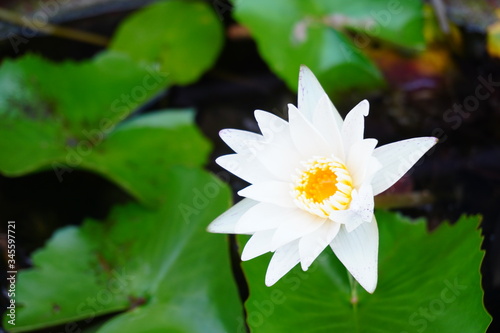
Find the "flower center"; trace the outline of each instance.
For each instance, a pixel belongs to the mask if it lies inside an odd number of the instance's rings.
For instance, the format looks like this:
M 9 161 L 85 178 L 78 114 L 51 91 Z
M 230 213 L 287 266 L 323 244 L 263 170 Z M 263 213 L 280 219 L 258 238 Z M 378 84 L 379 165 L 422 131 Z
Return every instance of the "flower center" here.
M 347 208 L 351 200 L 351 194 L 353 187 L 351 177 L 344 164 L 337 159 L 321 157 L 319 158 L 314 158 L 304 163 L 304 169 L 298 171 L 298 175 L 294 180 L 294 184 L 292 192 L 294 200 L 298 207 L 318 216 L 327 218 L 333 210 L 343 210 Z

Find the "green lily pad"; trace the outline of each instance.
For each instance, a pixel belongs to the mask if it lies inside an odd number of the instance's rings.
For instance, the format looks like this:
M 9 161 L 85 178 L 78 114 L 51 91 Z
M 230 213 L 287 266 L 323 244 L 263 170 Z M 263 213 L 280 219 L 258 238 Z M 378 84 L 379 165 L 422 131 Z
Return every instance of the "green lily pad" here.
M 491 320 L 482 303 L 483 294 L 479 269 L 484 254 L 480 249 L 482 238 L 477 227 L 480 219 L 476 217 L 463 217 L 453 226 L 445 224 L 428 235 L 424 221 L 414 223 L 397 214 L 386 212 L 377 212 L 380 235 L 379 268 L 379 282 L 374 294 L 369 294 L 361 288 L 357 287 L 357 303 L 353 302 L 349 280 L 345 269 L 331 251 L 325 251 L 307 273 L 296 267 L 271 288 L 264 285 L 264 277 L 270 258 L 269 254 L 243 263 L 244 272 L 249 284 L 250 296 L 246 303 L 247 322 L 253 332 L 371 332 L 396 332 L 400 333 L 427 332 L 453 333 L 458 332 L 484 332 Z
M 163 184 L 168 182 L 163 171 L 173 165 L 200 166 L 206 162 L 210 146 L 195 126 L 193 110 L 177 110 L 161 111 L 151 114 L 138 116 L 121 123 L 132 111 L 142 105 L 169 84 L 166 74 L 154 70 L 150 67 L 141 67 L 123 54 L 105 52 L 92 60 L 80 63 L 68 62 L 58 65 L 32 55 L 27 56 L 15 61 L 6 61 L 0 68 L 0 86 L 3 90 L 0 96 L 0 172 L 7 176 L 20 176 L 31 172 L 53 169 L 55 178 L 62 182 L 73 169 L 84 169 L 98 173 L 111 180 L 148 205 L 161 205 Z
M 163 205 L 165 198 L 163 190 L 172 179 L 163 171 L 174 165 L 194 166 L 200 166 L 206 163 L 210 149 L 210 145 L 194 124 L 195 110 L 184 109 L 186 110 L 173 110 L 159 111 L 131 119 L 119 125 L 105 140 L 86 156 L 81 156 L 82 162 L 78 167 L 88 169 L 98 173 L 113 181 L 146 204 L 154 206 Z M 64 163 L 56 166 L 63 166 L 57 172 L 64 173 L 71 159 L 69 154 Z M 78 150 L 74 150 L 72 156 L 78 158 Z
M 335 0 L 331 1 L 316 1 L 317 8 L 317 12 L 322 14 L 327 13 L 337 15 L 339 20 L 343 18 L 347 21 L 344 25 L 346 29 L 352 30 L 364 35 L 354 39 L 354 44 L 359 48 L 365 47 L 364 39 L 367 37 L 387 42 L 399 47 L 417 51 L 423 50 L 426 45 L 423 30 L 424 23 L 423 8 L 423 2 L 419 0 L 408 0 L 404 1 L 392 0 L 372 0 L 350 1 Z
M 163 71 L 168 72 L 173 82 L 181 84 L 187 84 L 195 81 L 208 69 L 212 66 L 222 48 L 223 40 L 223 31 L 221 23 L 213 9 L 207 3 L 198 1 L 190 1 L 172 0 L 155 3 L 131 15 L 119 28 L 110 46 L 111 49 L 127 53 L 136 60 L 160 65 Z
M 18 276 L 16 300 L 17 308 L 15 327 L 7 323 L 8 317 L 4 318 L 4 326 L 12 332 L 19 332 L 50 327 L 64 323 L 74 331 L 78 328 L 75 322 L 83 320 L 91 326 L 96 316 L 114 313 L 104 324 L 93 327 L 97 332 L 234 332 L 241 323 L 243 310 L 230 269 L 227 240 L 205 231 L 206 225 L 230 205 L 230 193 L 229 188 L 215 177 L 199 170 L 178 167 L 165 171 L 171 181 L 164 190 L 165 204 L 158 210 L 152 210 L 133 204 L 116 208 L 104 222 L 88 220 L 80 227 L 71 226 L 58 231 L 44 248 L 35 253 L 33 257 L 34 267 L 20 272 Z
M 116 124 L 167 86 L 169 82 L 165 75 L 148 67 L 140 66 L 125 55 L 111 52 L 104 52 L 90 60 L 78 63 L 73 62 L 53 63 L 34 55 L 28 55 L 15 60 L 5 60 L 0 69 L 0 168 L 0 172 L 8 176 L 18 176 L 50 167 L 51 163 L 59 160 L 64 161 L 72 149 L 81 149 L 84 155 L 98 143 L 94 137 L 107 135 Z
M 297 89 L 297 73 L 301 64 L 307 65 L 315 74 L 328 92 L 340 92 L 354 88 L 369 89 L 383 85 L 382 76 L 376 67 L 362 51 L 367 45 L 366 40 L 383 40 L 404 47 L 410 47 L 414 49 L 422 49 L 424 45 L 422 3 L 416 0 L 406 1 L 398 6 L 393 4 L 395 0 L 361 1 L 320 1 L 280 0 L 272 1 L 258 0 L 252 1 L 240 0 L 235 2 L 235 16 L 243 24 L 248 27 L 258 46 L 260 53 L 275 73 L 281 77 L 292 89 Z M 345 33 L 350 30 L 361 34 L 353 42 L 348 39 Z

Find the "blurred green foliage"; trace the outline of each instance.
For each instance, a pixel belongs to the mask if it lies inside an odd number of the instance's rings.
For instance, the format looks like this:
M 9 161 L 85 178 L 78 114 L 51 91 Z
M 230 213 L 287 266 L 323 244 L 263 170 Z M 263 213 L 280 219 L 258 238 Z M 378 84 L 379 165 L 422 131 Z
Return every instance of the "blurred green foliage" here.
M 123 23 L 118 30 L 112 42 L 110 49 L 127 53 L 135 60 L 148 63 L 158 64 L 162 70 L 169 73 L 169 79 L 178 84 L 187 84 L 197 80 L 204 71 L 210 68 L 218 55 L 223 43 L 223 33 L 221 24 L 216 14 L 211 7 L 201 2 L 179 1 L 165 1 L 136 12 Z
M 0 83 L 2 90 L 0 97 L 0 150 L 2 155 L 0 159 L 0 169 L 5 175 L 18 176 L 41 169 L 49 168 L 53 162 L 61 162 L 74 167 L 81 163 L 82 157 L 76 156 L 72 159 L 71 152 L 75 150 L 75 155 L 88 155 L 118 123 L 166 87 L 169 81 L 153 70 L 139 65 L 123 54 L 104 51 L 93 59 L 79 63 L 68 61 L 60 64 L 52 63 L 38 56 L 28 55 L 18 59 L 4 61 L 0 69 Z M 143 86 L 147 80 L 150 90 Z
M 325 1 L 278 0 L 274 1 L 258 0 L 251 1 L 237 0 L 235 4 L 235 17 L 249 28 L 258 45 L 260 53 L 275 73 L 281 77 L 291 89 L 297 89 L 297 73 L 300 65 L 305 64 L 315 73 L 327 92 L 340 92 L 355 88 L 362 89 L 374 88 L 384 84 L 381 74 L 369 58 L 363 52 L 373 40 L 389 43 L 395 46 L 415 51 L 422 50 L 425 46 L 423 30 L 423 15 L 422 2 L 418 0 L 399 1 L 395 0 Z M 357 33 L 351 40 L 349 37 L 353 31 Z

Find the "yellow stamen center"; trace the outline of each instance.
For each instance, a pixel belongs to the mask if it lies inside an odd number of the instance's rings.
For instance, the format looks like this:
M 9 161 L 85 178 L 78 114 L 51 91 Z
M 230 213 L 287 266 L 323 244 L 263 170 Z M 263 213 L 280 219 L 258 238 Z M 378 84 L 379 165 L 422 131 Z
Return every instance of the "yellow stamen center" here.
M 351 195 L 353 187 L 351 176 L 343 163 L 334 158 L 329 158 L 321 157 L 312 159 L 302 164 L 304 168 L 298 171 L 298 175 L 294 180 L 294 185 L 292 193 L 294 200 L 298 207 L 318 216 L 327 218 L 333 210 L 343 210 L 347 208 L 351 200 Z

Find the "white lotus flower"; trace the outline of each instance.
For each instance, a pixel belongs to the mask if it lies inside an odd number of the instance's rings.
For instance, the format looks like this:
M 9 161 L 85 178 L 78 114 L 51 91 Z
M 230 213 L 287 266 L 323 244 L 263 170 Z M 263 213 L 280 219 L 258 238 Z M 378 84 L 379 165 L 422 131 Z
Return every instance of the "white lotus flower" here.
M 366 99 L 352 109 L 343 120 L 315 77 L 307 67 L 302 66 L 299 77 L 298 108 L 289 103 L 289 123 L 268 112 L 258 110 L 254 113 L 263 135 L 228 128 L 220 132 L 221 138 L 237 153 L 219 157 L 216 161 L 219 165 L 252 184 L 237 193 L 245 198 L 211 223 L 208 228 L 209 232 L 253 235 L 247 243 L 242 253 L 242 260 L 248 260 L 269 252 L 274 252 L 266 274 L 266 285 L 271 286 L 296 265 L 300 262 L 303 270 L 307 270 L 312 263 L 328 245 L 359 284 L 371 293 L 375 290 L 377 282 L 378 238 L 377 223 L 374 216 L 374 196 L 386 190 L 405 174 L 438 140 L 432 136 L 404 140 L 376 148 L 377 139 L 364 139 L 364 118 L 369 113 L 369 105 Z

